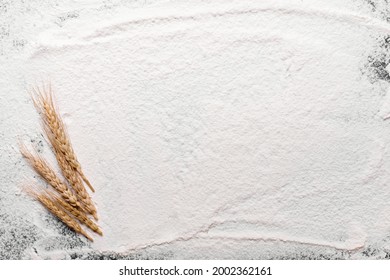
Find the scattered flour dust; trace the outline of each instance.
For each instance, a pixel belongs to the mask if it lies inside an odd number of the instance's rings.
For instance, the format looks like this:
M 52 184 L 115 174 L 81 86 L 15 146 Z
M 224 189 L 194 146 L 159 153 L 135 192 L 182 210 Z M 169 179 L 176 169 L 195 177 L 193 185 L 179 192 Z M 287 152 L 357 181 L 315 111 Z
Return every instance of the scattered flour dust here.
M 375 17 L 368 9 L 360 9 L 356 1 L 245 1 L 181 1 L 155 1 L 153 5 L 117 8 L 111 7 L 117 16 L 109 16 L 105 13 L 74 12 L 70 20 L 41 30 L 24 51 L 19 73 L 28 86 L 41 78 L 50 78 L 56 93 L 59 107 L 64 117 L 76 152 L 87 176 L 96 190 L 93 198 L 97 205 L 104 236 L 90 245 L 92 250 L 123 253 L 184 242 L 201 247 L 208 240 L 214 243 L 261 242 L 266 247 L 273 243 L 284 242 L 286 249 L 309 245 L 349 252 L 384 239 L 390 232 L 389 202 L 390 188 L 390 158 L 388 146 L 390 142 L 390 123 L 377 114 L 386 98 L 381 87 L 374 85 L 363 73 L 367 51 L 374 46 L 373 35 L 382 36 L 389 28 L 387 22 Z M 30 114 L 22 114 L 17 121 L 22 126 L 35 115 L 32 108 Z M 19 94 L 16 104 L 23 102 L 26 109 L 29 105 L 26 97 Z M 26 127 L 24 133 L 37 131 L 38 126 Z M 16 105 L 5 110 L 18 110 Z M 257 257 L 249 251 L 247 257 Z

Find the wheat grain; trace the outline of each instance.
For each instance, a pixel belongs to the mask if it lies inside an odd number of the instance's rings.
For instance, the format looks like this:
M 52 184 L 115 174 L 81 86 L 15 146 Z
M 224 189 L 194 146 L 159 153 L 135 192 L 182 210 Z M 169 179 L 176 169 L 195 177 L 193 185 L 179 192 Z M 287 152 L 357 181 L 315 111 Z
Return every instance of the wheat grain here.
M 97 220 L 98 218 L 96 208 L 84 186 L 83 180 L 94 193 L 94 189 L 84 174 L 73 149 L 64 124 L 60 116 L 53 100 L 53 95 L 50 84 L 48 88 L 44 86 L 40 89 L 39 87 L 33 88 L 31 95 L 34 105 L 41 116 L 43 128 L 52 147 L 58 163 L 67 182 L 59 178 L 51 166 L 34 149 L 34 153 L 30 152 L 24 145 L 20 144 L 20 150 L 22 154 L 29 162 L 38 174 L 39 174 L 58 192 L 48 191 L 47 190 L 42 193 L 35 192 L 31 186 L 27 191 L 28 193 L 43 204 L 48 210 L 56 216 L 68 226 L 75 231 L 82 234 L 91 241 L 94 241 L 83 229 L 78 221 L 83 223 L 96 233 L 103 235 L 102 231 L 97 224 L 88 218 L 87 214 L 91 214 Z
M 62 173 L 74 190 L 76 194 L 79 199 L 83 204 L 85 210 L 92 215 L 97 220 L 98 220 L 96 207 L 94 205 L 88 193 L 85 189 L 83 184 L 79 177 L 74 171 L 64 157 L 63 154 L 56 149 L 53 150 L 55 154 L 59 165 L 61 169 Z
M 27 149 L 25 145 L 21 144 L 19 145 L 21 154 L 25 157 L 32 166 L 36 172 L 52 186 L 62 197 L 66 201 L 73 207 L 82 208 L 77 198 L 64 182 L 58 177 L 54 171 L 47 162 L 47 161 L 37 154 L 38 153 L 33 154 Z
M 28 193 L 36 199 L 42 204 L 53 214 L 68 226 L 76 232 L 81 234 L 91 241 L 93 241 L 93 240 L 81 227 L 78 223 L 63 210 L 59 207 L 56 204 L 47 194 L 38 193 L 36 192 L 30 187 L 27 191 Z
M 87 226 L 92 230 L 102 236 L 103 234 L 101 230 L 96 223 L 95 223 L 87 217 L 84 213 L 77 209 L 73 207 L 65 201 L 59 197 L 52 194 L 51 196 L 55 202 L 71 214 L 78 220 L 82 223 L 83 223 Z
M 91 184 L 84 174 L 82 170 L 81 166 L 77 158 L 73 149 L 64 124 L 59 114 L 57 109 L 54 104 L 52 90 L 50 84 L 48 88 L 43 86 L 42 90 L 38 87 L 33 89 L 35 96 L 32 95 L 32 99 L 34 104 L 36 108 L 41 114 L 43 118 L 43 122 L 44 126 L 46 132 L 52 134 L 51 140 L 51 144 L 60 151 L 64 156 L 69 165 L 74 169 L 93 192 L 95 191 Z

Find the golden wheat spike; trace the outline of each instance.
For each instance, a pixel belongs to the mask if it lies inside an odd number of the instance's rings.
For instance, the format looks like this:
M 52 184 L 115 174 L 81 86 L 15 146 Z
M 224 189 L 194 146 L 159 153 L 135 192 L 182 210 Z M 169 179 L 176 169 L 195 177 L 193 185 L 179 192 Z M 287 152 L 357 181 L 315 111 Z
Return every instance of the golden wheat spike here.
M 102 236 L 103 234 L 101 230 L 98 225 L 88 218 L 84 213 L 77 209 L 73 207 L 68 203 L 64 200 L 59 197 L 54 195 L 55 194 L 51 194 L 51 199 L 52 197 L 53 201 L 59 205 L 71 214 L 78 220 L 82 223 L 89 227 L 92 230 Z
M 31 195 L 32 197 L 36 199 L 43 205 L 53 214 L 70 228 L 74 230 L 74 231 L 83 235 L 88 239 L 91 241 L 93 241 L 92 237 L 89 236 L 73 218 L 69 216 L 66 212 L 56 205 L 56 204 L 47 194 L 39 193 L 35 191 L 30 187 L 26 189 L 27 193 Z
M 67 133 L 66 128 L 54 103 L 53 98 L 53 93 L 50 84 L 48 87 L 42 86 L 42 89 L 38 87 L 33 88 L 33 92 L 31 96 L 34 104 L 37 110 L 41 115 L 43 119 L 43 125 L 46 132 L 52 134 L 51 141 L 52 146 L 59 150 L 64 156 L 66 160 L 69 164 L 88 186 L 93 192 L 95 191 L 91 184 L 84 174 L 82 170 L 81 166 L 76 156 Z
M 59 165 L 61 169 L 62 173 L 72 187 L 80 201 L 83 203 L 83 208 L 95 218 L 95 220 L 98 220 L 97 212 L 96 208 L 91 199 L 82 182 L 66 160 L 62 153 L 55 149 L 54 150 L 55 154 Z
M 53 169 L 48 163 L 47 161 L 37 154 L 36 150 L 34 154 L 30 152 L 24 144 L 20 143 L 19 146 L 21 154 L 24 156 L 37 173 L 51 185 L 62 197 L 66 201 L 73 207 L 82 208 L 77 198 L 64 182 L 57 176 Z

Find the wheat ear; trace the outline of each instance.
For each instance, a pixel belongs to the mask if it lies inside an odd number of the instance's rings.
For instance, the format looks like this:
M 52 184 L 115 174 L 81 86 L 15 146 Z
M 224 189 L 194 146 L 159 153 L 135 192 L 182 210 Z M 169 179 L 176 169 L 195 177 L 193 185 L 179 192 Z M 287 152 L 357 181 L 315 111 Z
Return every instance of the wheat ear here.
M 43 117 L 43 124 L 45 128 L 45 131 L 49 131 L 53 135 L 51 144 L 56 147 L 62 153 L 69 164 L 81 177 L 88 186 L 93 192 L 95 191 L 89 181 L 86 177 L 83 172 L 80 164 L 75 154 L 69 138 L 64 124 L 53 101 L 53 95 L 52 90 L 50 84 L 47 90 L 44 86 L 42 90 L 39 88 L 32 88 L 35 95 L 32 95 L 32 99 L 35 107 L 40 112 Z
M 54 148 L 54 152 L 56 156 L 59 165 L 64 176 L 68 181 L 72 187 L 80 201 L 82 202 L 85 210 L 89 213 L 97 220 L 98 220 L 96 208 L 93 203 L 82 182 L 79 177 L 74 171 L 64 157 L 58 150 Z
M 91 241 L 93 241 L 93 240 L 81 227 L 78 223 L 63 210 L 59 207 L 56 204 L 47 194 L 42 194 L 35 192 L 32 188 L 30 188 L 26 190 L 30 195 L 36 199 L 42 204 L 53 214 L 68 226 L 76 232 L 81 234 Z
M 71 214 L 78 220 L 82 223 L 83 223 L 87 226 L 92 230 L 102 236 L 103 234 L 101 230 L 96 223 L 95 223 L 86 216 L 85 213 L 73 207 L 68 203 L 64 200 L 59 197 L 52 194 L 53 200 L 59 205 Z
M 26 145 L 20 144 L 20 150 L 21 154 L 25 157 L 37 173 L 47 181 L 54 189 L 58 191 L 64 200 L 68 202 L 72 207 L 82 208 L 77 198 L 64 182 L 59 178 L 47 162 L 40 156 L 36 152 L 34 156 L 25 146 Z

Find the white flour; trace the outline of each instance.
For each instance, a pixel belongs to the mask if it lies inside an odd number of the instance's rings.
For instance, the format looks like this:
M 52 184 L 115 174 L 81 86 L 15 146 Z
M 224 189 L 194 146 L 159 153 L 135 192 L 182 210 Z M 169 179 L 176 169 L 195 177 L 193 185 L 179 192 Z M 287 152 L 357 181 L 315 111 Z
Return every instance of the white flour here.
M 26 93 L 27 88 L 42 80 L 50 80 L 56 92 L 58 104 L 81 164 L 96 190 L 93 197 L 97 204 L 104 236 L 95 240 L 90 249 L 124 253 L 161 244 L 168 246 L 177 242 L 189 242 L 193 251 L 254 242 L 265 246 L 282 241 L 286 248 L 309 245 L 351 251 L 382 241 L 390 233 L 390 157 L 388 145 L 390 141 L 390 120 L 383 120 L 390 112 L 390 101 L 386 96 L 387 83 L 380 81 L 371 83 L 364 71 L 367 56 L 376 44 L 375 38 L 390 32 L 390 25 L 357 1 L 177 1 L 155 1 L 151 4 L 125 5 L 119 1 L 107 9 L 97 0 L 56 7 L 44 6 L 51 14 L 30 11 L 31 22 L 23 26 L 27 44 L 18 52 L 6 44 L 1 66 L 0 117 L 1 173 L 0 183 L 10 212 L 28 217 L 42 231 L 41 242 L 56 232 L 56 228 L 42 222 L 43 208 L 20 193 L 20 184 L 33 178 L 33 173 L 17 152 L 17 138 L 41 140 L 38 117 Z M 171 247 L 174 253 L 186 255 L 183 249 Z M 43 142 L 44 152 L 50 154 L 47 144 Z M 256 253 L 248 251 L 248 257 L 256 257 Z

